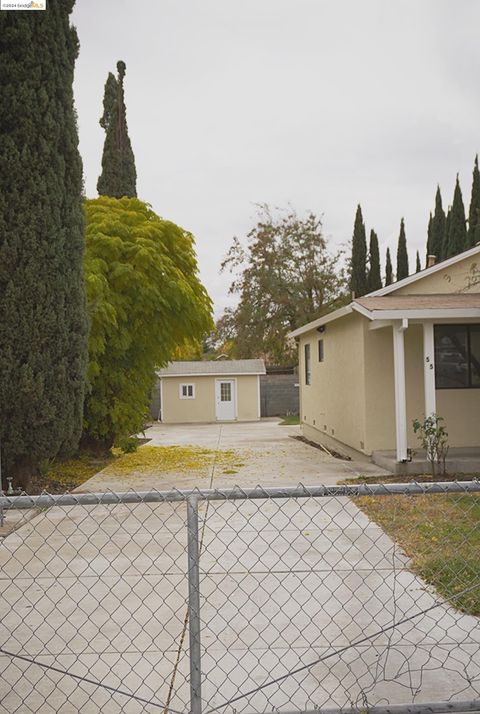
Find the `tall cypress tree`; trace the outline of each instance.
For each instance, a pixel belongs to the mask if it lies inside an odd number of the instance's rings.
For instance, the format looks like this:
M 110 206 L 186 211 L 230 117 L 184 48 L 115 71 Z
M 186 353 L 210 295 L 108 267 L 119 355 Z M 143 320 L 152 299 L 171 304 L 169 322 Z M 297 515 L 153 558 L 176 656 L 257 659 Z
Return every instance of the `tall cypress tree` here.
M 397 259 L 396 280 L 398 281 L 409 276 L 409 269 L 407 248 L 405 231 L 404 220 L 402 217 L 401 222 L 397 250 Z
M 416 256 L 416 273 L 420 272 L 421 270 L 421 264 L 419 252 L 417 249 Z
M 442 204 L 442 200 L 441 195 L 440 188 L 437 184 L 437 189 L 435 199 L 435 210 L 432 218 L 430 239 L 428 249 L 428 254 L 436 256 L 437 261 L 442 260 L 444 256 L 443 253 L 444 246 L 445 228 L 446 219 Z
M 468 247 L 471 247 L 480 241 L 480 173 L 478 163 L 478 154 L 477 154 L 474 161 L 473 175 L 468 224 Z
M 350 288 L 356 297 L 360 297 L 366 294 L 367 290 L 367 249 L 365 228 L 360 205 L 357 205 L 352 242 L 351 273 Z
M 124 94 L 124 81 L 126 66 L 123 61 L 118 61 L 117 66 L 118 75 L 116 79 L 111 72 L 107 78 L 104 93 L 104 111 L 99 123 L 106 132 L 102 158 L 102 172 L 97 183 L 98 194 L 116 198 L 126 196 L 132 198 L 137 196 L 136 189 L 136 173 L 135 160 L 128 132 Z
M 385 286 L 391 285 L 393 282 L 393 271 L 390 252 L 389 248 L 387 248 L 386 252 L 386 256 L 385 279 Z
M 71 452 L 77 448 L 81 433 L 87 348 L 87 324 L 83 272 L 84 231 L 82 201 L 82 174 L 72 90 L 74 65 L 78 52 L 78 38 L 68 21 L 75 0 L 49 3 L 46 12 L 0 12 L 0 396 L 0 438 L 4 471 L 25 487 L 41 459 Z
M 380 261 L 378 238 L 374 230 L 372 229 L 370 234 L 369 255 L 369 267 L 367 284 L 368 292 L 371 292 L 382 288 Z
M 442 260 L 447 257 L 448 249 L 448 240 L 451 218 L 451 211 L 452 207 L 448 205 L 445 222 L 445 228 L 443 240 L 442 245 L 442 253 L 441 251 Z
M 433 232 L 432 227 L 433 229 L 433 220 L 432 213 L 430 212 L 428 225 L 427 230 L 426 254 L 427 257 L 432 254 L 432 248 Z
M 457 176 L 453 200 L 445 243 L 445 253 L 444 258 L 446 258 L 457 255 L 467 248 L 467 236 L 465 212 L 461 190 L 459 182 L 458 173 Z

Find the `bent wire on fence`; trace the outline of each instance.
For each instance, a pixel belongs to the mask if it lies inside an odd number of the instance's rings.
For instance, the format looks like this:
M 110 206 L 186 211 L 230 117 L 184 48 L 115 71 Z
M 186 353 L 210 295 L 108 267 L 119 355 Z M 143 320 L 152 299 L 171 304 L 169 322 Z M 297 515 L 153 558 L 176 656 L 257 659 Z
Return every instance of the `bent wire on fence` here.
M 411 714 L 480 710 L 480 628 L 476 611 L 480 577 L 480 481 L 458 482 L 242 489 L 82 494 L 0 497 L 7 521 L 15 516 L 16 526 L 0 545 L 0 711 L 63 711 L 67 705 L 76 710 L 119 712 L 153 711 L 206 713 L 216 711 L 266 712 L 371 710 L 376 714 Z M 357 506 L 356 496 L 382 497 L 382 508 L 401 524 L 388 535 Z M 415 507 L 419 551 L 426 562 L 418 564 L 418 554 L 401 550 L 402 528 Z M 37 514 L 27 521 L 21 513 Z M 183 636 L 188 623 L 189 641 Z

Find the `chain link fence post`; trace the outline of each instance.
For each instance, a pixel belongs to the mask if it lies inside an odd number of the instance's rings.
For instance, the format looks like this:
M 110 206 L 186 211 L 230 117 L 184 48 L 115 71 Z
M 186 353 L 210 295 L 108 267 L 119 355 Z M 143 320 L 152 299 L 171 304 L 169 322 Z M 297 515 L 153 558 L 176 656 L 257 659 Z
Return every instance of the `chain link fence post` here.
M 187 499 L 187 524 L 188 546 L 188 609 L 189 631 L 190 671 L 190 708 L 191 714 L 202 714 L 201 688 L 201 653 L 200 630 L 200 586 L 199 559 L 200 555 L 199 544 L 198 509 L 198 496 L 190 495 Z

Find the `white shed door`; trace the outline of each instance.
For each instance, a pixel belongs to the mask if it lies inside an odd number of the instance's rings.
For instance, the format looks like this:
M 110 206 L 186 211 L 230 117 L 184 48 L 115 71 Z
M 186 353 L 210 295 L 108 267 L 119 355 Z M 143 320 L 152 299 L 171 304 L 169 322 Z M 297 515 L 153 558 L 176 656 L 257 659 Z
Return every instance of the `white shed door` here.
M 236 384 L 235 380 L 224 380 L 218 379 L 216 382 L 216 419 L 222 421 L 235 420 L 236 416 L 236 399 L 235 388 Z

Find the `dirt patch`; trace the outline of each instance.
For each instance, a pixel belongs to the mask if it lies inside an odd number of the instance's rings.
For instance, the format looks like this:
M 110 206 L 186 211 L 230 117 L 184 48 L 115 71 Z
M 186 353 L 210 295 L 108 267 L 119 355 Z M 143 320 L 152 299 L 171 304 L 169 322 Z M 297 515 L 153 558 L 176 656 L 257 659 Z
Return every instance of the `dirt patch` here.
M 310 440 L 305 437 L 300 435 L 290 437 L 306 444 L 320 450 L 340 460 L 346 461 L 350 461 L 352 460 L 350 456 L 340 453 L 332 449 L 328 448 L 323 445 Z
M 368 484 L 385 483 L 419 483 L 438 482 L 467 481 L 474 480 L 477 476 L 470 474 L 457 473 L 459 474 L 448 474 L 436 476 L 433 480 L 431 474 L 409 475 L 393 475 L 371 476 L 360 476 L 353 478 L 347 478 L 339 483 L 346 484 L 353 484 L 364 483 Z

